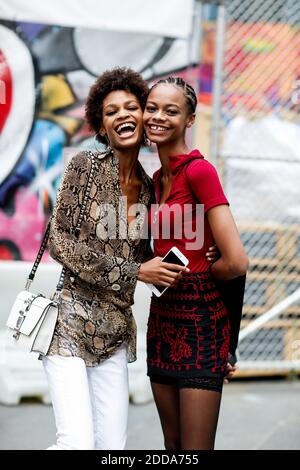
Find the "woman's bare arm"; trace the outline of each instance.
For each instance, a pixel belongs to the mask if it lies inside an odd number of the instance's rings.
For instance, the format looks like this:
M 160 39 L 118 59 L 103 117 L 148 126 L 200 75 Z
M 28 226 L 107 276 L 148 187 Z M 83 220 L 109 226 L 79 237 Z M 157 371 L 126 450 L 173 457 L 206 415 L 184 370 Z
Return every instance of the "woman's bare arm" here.
M 216 243 L 221 254 L 221 257 L 216 262 L 212 264 L 211 271 L 216 279 L 229 280 L 239 276 L 245 274 L 248 268 L 248 258 L 242 243 L 234 220 L 228 205 L 220 205 L 215 207 L 214 207 L 207 212 L 208 219 L 215 242 Z

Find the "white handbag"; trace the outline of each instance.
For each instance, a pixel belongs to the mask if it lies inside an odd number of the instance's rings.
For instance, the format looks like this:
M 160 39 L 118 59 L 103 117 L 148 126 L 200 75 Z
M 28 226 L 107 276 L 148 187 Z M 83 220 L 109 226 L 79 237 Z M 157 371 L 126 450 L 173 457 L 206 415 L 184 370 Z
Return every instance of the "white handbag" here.
M 58 316 L 58 303 L 50 299 L 47 299 L 40 294 L 34 294 L 26 290 L 19 293 L 14 303 L 6 324 L 6 326 L 14 331 L 13 338 L 20 348 L 45 355 L 49 348 Z
M 66 268 L 62 269 L 56 289 L 52 297 L 48 299 L 41 294 L 32 293 L 29 289 L 33 281 L 39 264 L 47 245 L 50 231 L 51 219 L 46 230 L 38 253 L 26 283 L 25 289 L 18 294 L 10 311 L 6 324 L 8 328 L 12 331 L 12 339 L 16 345 L 28 352 L 35 352 L 41 355 L 46 355 L 50 346 L 53 336 L 58 315 L 60 300 L 60 295 L 63 287 Z M 87 203 L 88 196 L 90 192 L 93 175 L 95 168 L 94 155 L 90 152 L 86 152 L 91 158 L 91 166 L 84 198 L 75 230 L 75 236 L 79 237 L 80 229 Z

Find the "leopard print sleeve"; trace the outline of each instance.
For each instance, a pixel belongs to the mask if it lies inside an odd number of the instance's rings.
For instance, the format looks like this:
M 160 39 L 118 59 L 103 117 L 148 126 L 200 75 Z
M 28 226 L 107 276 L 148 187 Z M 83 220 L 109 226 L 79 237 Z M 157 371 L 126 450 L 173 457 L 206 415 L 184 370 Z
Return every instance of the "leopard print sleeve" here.
M 78 240 L 74 235 L 74 230 L 76 226 L 87 183 L 91 162 L 84 152 L 82 152 L 73 157 L 66 170 L 57 196 L 56 205 L 54 209 L 50 227 L 49 246 L 50 255 L 77 276 L 90 284 L 114 290 L 127 290 L 129 286 L 134 290 L 136 283 L 140 264 L 117 256 L 104 254 L 104 245 L 102 252 L 96 247 L 92 237 L 80 234 Z M 89 233 L 95 232 L 96 228 L 93 219 L 86 214 L 82 227 L 82 232 L 86 231 L 84 225 L 89 226 Z M 89 208 L 87 203 L 87 213 Z

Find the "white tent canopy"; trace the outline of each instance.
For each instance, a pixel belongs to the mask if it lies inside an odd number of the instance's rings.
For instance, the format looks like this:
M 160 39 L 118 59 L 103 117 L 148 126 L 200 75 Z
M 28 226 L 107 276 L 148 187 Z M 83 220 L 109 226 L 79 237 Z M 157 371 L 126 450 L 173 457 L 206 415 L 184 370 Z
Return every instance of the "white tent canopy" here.
M 188 38 L 192 31 L 193 13 L 193 0 L 75 0 L 53 0 L 49 1 L 31 0 L 0 0 L 0 19 L 50 24 L 71 27 L 78 27 L 146 33 L 161 35 L 169 37 Z

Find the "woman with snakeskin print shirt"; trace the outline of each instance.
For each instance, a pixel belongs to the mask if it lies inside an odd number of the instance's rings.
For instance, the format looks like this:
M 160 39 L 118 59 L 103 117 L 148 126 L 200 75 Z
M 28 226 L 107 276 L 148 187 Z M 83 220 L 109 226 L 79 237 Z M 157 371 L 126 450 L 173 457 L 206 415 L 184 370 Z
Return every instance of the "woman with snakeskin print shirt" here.
M 90 90 L 86 106 L 86 117 L 98 140 L 109 144 L 109 148 L 103 153 L 81 152 L 72 158 L 67 168 L 58 194 L 51 224 L 49 243 L 50 255 L 67 268 L 55 332 L 48 353 L 43 362 L 50 388 L 57 428 L 57 443 L 49 449 L 124 449 L 126 441 L 128 398 L 127 362 L 136 360 L 136 327 L 131 308 L 137 279 L 166 286 L 172 285 L 180 276 L 181 266 L 167 265 L 158 258 L 143 262 L 150 257 L 148 239 L 143 237 L 148 208 L 153 198 L 152 182 L 138 161 L 139 150 L 144 138 L 142 115 L 148 92 L 148 86 L 141 76 L 130 69 L 119 68 L 103 73 Z M 93 158 L 94 171 L 88 195 L 86 209 L 78 238 L 74 234 L 90 173 Z

